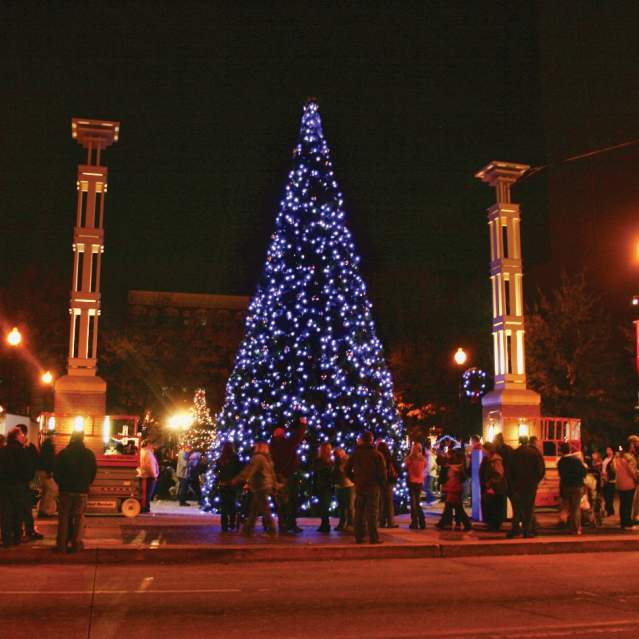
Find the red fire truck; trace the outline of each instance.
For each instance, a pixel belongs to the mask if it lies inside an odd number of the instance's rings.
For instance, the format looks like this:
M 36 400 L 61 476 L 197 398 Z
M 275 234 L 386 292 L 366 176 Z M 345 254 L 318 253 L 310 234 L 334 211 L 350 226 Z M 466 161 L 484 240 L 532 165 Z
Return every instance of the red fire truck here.
M 137 470 L 140 462 L 140 439 L 138 431 L 139 419 L 135 416 L 123 415 L 90 416 L 55 413 L 42 413 L 39 418 L 40 441 L 53 435 L 56 451 L 60 450 L 67 445 L 73 432 L 84 431 L 84 444 L 95 453 L 98 467 L 96 479 L 90 489 L 87 506 L 87 514 L 96 514 L 123 515 L 129 517 L 136 517 L 141 512 L 141 488 Z

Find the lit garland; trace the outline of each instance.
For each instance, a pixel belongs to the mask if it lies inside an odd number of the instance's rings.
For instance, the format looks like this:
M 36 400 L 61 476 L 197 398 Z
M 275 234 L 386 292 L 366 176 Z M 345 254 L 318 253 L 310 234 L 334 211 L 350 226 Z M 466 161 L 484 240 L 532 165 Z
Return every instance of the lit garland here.
M 205 452 L 215 445 L 216 437 L 216 426 L 206 402 L 206 395 L 205 390 L 200 388 L 195 391 L 193 406 L 191 409 L 193 420 L 191 425 L 183 434 L 180 439 L 180 445 L 189 445 L 195 450 L 199 450 Z
M 488 390 L 488 384 L 487 373 L 481 369 L 473 367 L 464 371 L 462 378 L 463 393 L 472 401 L 476 401 L 482 397 Z
M 398 458 L 404 455 L 403 426 L 393 399 L 393 383 L 376 334 L 365 284 L 360 275 L 352 237 L 344 222 L 343 197 L 336 183 L 316 101 L 309 101 L 304 107 L 299 141 L 293 152 L 293 164 L 276 220 L 276 227 L 267 255 L 263 278 L 249 307 L 243 340 L 227 385 L 225 402 L 217 420 L 220 436 L 212 451 L 214 455 L 226 439 L 234 442 L 242 461 L 247 462 L 256 439 L 270 441 L 274 427 L 292 427 L 302 414 L 308 418 L 308 433 L 300 452 L 304 481 L 302 486 L 301 509 L 307 512 L 313 503 L 310 476 L 311 455 L 321 441 L 328 440 L 350 452 L 354 449 L 358 433 L 368 429 L 387 442 Z M 208 474 L 207 492 L 215 504 L 213 472 Z M 406 487 L 404 478 L 398 489 L 405 503 Z

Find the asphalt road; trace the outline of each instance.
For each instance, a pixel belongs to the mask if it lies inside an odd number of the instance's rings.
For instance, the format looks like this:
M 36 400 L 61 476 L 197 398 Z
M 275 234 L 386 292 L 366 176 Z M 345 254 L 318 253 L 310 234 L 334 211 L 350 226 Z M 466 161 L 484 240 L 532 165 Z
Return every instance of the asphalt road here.
M 0 571 L 0 638 L 5 639 L 116 639 L 192 639 L 196 637 L 304 639 L 459 638 L 604 638 L 625 639 L 639 636 L 639 555 L 632 553 L 448 559 L 354 561 L 222 565 L 218 564 L 114 565 L 59 565 L 1 566 Z

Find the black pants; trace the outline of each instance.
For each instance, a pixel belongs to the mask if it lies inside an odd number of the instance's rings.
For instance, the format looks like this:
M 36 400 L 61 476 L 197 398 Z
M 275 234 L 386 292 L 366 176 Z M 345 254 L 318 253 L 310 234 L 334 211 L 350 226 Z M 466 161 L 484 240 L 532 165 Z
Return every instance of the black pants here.
M 354 531 L 356 541 L 361 543 L 364 539 L 367 533 L 372 544 L 379 541 L 377 527 L 379 507 L 379 487 L 373 487 L 368 489 L 364 492 L 356 491 Z
M 33 496 L 28 483 L 22 483 L 21 490 L 21 498 L 23 510 L 23 517 L 25 532 L 28 536 L 35 532 L 35 528 L 33 514 Z
M 323 487 L 318 489 L 317 493 L 319 510 L 321 521 L 320 530 L 330 531 L 330 522 L 329 518 L 332 493 L 331 492 L 330 487 Z
M 516 533 L 520 533 L 520 527 L 525 535 L 533 533 L 534 506 L 537 490 L 536 485 L 533 489 L 521 490 L 513 490 L 511 499 L 513 506 L 512 531 Z
M 79 550 L 83 547 L 84 529 L 84 514 L 86 510 L 87 501 L 88 497 L 86 493 L 78 493 L 60 492 L 58 520 L 57 546 L 59 550 L 64 551 L 70 543 L 73 550 Z
M 282 483 L 284 483 L 284 487 L 280 493 L 277 500 L 277 505 L 279 525 L 280 531 L 287 531 L 292 530 L 297 527 L 296 517 L 297 513 L 299 486 L 299 482 L 297 476 L 293 476 L 288 478 L 279 478 Z
M 463 525 L 465 529 L 469 530 L 472 526 L 471 522 L 461 503 L 455 503 L 447 501 L 440 520 L 437 525 L 440 528 L 446 527 L 451 525 L 454 515 L 455 523 Z
M 420 502 L 422 485 L 418 483 L 410 483 L 408 484 L 410 495 L 410 503 L 411 525 L 412 528 L 425 528 L 425 518 Z
M 348 487 L 337 487 L 336 492 L 338 507 L 339 520 L 338 527 L 340 530 L 346 527 L 353 527 L 354 505 L 354 486 Z
M 620 502 L 620 523 L 622 527 L 630 527 L 633 525 L 632 520 L 632 509 L 635 489 L 630 490 L 618 491 Z
M 22 491 L 22 484 L 18 482 L 6 482 L 0 486 L 0 513 L 1 521 L 2 541 L 4 545 L 11 545 L 20 543 L 22 534 L 22 526 L 24 513 Z
M 222 530 L 234 529 L 236 526 L 236 505 L 237 489 L 232 486 L 222 486 L 219 491 L 220 497 L 221 525 Z
M 484 507 L 484 519 L 489 529 L 496 531 L 500 529 L 503 522 L 506 509 L 506 496 L 499 494 L 490 494 L 488 493 L 484 495 L 483 505 Z
M 392 527 L 395 525 L 394 518 L 394 484 L 388 483 L 380 488 L 380 527 Z
M 605 483 L 603 487 L 603 496 L 605 504 L 606 514 L 610 516 L 614 515 L 614 499 L 616 486 L 615 483 Z

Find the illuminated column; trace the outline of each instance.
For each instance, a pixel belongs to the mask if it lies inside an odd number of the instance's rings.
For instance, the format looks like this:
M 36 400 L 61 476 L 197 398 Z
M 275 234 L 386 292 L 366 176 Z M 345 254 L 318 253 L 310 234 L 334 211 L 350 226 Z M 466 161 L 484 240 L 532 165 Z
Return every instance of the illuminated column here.
M 484 420 L 484 436 L 501 431 L 508 442 L 512 443 L 517 441 L 519 434 L 536 434 L 540 412 L 540 395 L 526 388 L 524 327 L 524 304 L 519 205 L 511 202 L 510 188 L 530 167 L 526 165 L 493 161 L 476 174 L 477 178 L 495 187 L 497 202 L 488 209 L 488 219 L 491 260 L 490 274 L 492 297 L 492 330 L 495 383 L 493 391 L 485 395 L 482 400 Z
M 119 123 L 72 118 L 72 137 L 87 150 L 86 163 L 78 166 L 76 183 L 77 197 L 73 243 L 74 260 L 70 301 L 70 322 L 68 364 L 68 374 L 56 381 L 55 412 L 80 412 L 93 415 L 105 414 L 106 394 L 106 382 L 97 376 L 97 360 L 98 326 L 101 305 L 100 284 L 102 255 L 104 250 L 104 201 L 107 190 L 107 168 L 101 165 L 101 152 L 119 139 Z

